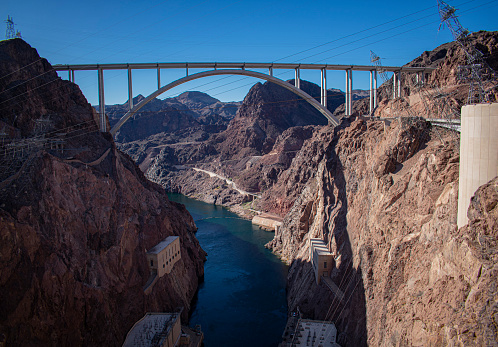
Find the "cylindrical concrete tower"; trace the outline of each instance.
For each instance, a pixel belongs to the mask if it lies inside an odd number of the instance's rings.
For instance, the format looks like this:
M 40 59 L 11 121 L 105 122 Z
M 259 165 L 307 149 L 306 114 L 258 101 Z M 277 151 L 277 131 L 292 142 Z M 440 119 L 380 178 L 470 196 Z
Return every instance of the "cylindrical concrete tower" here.
M 459 228 L 467 224 L 468 220 L 467 213 L 471 198 L 479 187 L 492 179 L 498 175 L 498 103 L 486 104 L 467 105 L 462 107 L 461 120 L 460 158 L 459 179 L 458 214 L 457 223 Z

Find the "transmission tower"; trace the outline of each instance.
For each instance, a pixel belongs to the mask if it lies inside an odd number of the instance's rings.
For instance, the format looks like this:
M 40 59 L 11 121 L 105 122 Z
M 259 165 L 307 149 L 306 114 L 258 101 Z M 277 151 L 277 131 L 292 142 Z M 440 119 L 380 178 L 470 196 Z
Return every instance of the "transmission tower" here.
M 12 39 L 16 37 L 16 33 L 14 29 L 14 25 L 13 18 L 9 16 L 8 15 L 8 19 L 4 21 L 7 25 L 6 32 L 6 39 Z
M 375 65 L 377 73 L 379 74 L 383 82 L 383 85 L 387 85 L 387 100 L 390 100 L 394 93 L 393 88 L 393 78 L 389 78 L 385 69 L 381 63 L 381 58 L 376 55 L 373 51 L 370 51 L 370 61 Z M 396 100 L 391 103 L 392 116 L 399 115 L 404 112 L 410 117 L 414 117 L 410 109 L 409 110 L 408 102 L 400 96 Z
M 493 71 L 484 60 L 482 52 L 476 49 L 474 45 L 470 44 L 469 39 L 470 30 L 463 28 L 458 19 L 455 8 L 447 4 L 443 0 L 438 0 L 438 7 L 441 23 L 440 27 L 445 24 L 451 32 L 455 41 L 458 43 L 466 55 L 467 61 L 467 65 L 459 66 L 458 71 L 458 79 L 469 83 L 469 91 L 467 104 L 479 103 L 489 101 L 483 85 L 482 78 L 486 71 L 492 76 Z
M 376 55 L 373 51 L 370 51 L 370 61 L 375 65 L 377 73 L 380 75 L 383 82 L 384 83 L 389 80 L 386 71 L 383 67 L 381 63 L 381 58 Z

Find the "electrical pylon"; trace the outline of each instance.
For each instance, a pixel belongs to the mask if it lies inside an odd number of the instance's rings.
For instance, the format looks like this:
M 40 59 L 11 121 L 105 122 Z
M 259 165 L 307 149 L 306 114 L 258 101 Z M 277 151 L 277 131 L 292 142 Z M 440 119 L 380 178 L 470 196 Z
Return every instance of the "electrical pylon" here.
M 445 24 L 451 32 L 454 39 L 460 46 L 466 55 L 467 65 L 459 66 L 457 77 L 462 81 L 469 83 L 469 91 L 467 104 L 472 104 L 486 102 L 490 101 L 483 85 L 483 75 L 487 74 L 491 78 L 494 74 L 494 72 L 485 61 L 483 55 L 469 40 L 470 31 L 464 28 L 460 23 L 456 14 L 456 9 L 441 0 L 438 0 L 438 8 L 441 21 L 440 29 Z

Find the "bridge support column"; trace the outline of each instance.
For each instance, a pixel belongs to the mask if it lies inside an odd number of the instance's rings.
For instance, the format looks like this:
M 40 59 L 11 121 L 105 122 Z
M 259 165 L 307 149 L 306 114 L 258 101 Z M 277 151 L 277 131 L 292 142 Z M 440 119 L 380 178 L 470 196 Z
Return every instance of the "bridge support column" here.
M 321 102 L 324 107 L 327 108 L 327 97 L 328 99 L 327 90 L 326 70 L 324 67 L 322 70 L 321 68 Z
M 273 68 L 271 65 L 269 68 L 269 75 L 273 77 Z
M 401 71 L 395 71 L 393 75 L 393 99 L 400 97 L 401 93 L 400 73 L 400 72 Z
M 401 97 L 401 81 L 400 76 L 401 78 L 401 72 L 398 72 L 397 77 L 397 97 Z
M 352 115 L 352 105 L 353 93 L 352 95 L 353 84 L 352 69 L 350 69 L 349 76 L 349 110 L 350 114 L 348 115 Z
M 68 72 L 68 77 L 69 81 L 74 83 L 74 70 L 69 69 Z
M 157 68 L 157 81 L 158 91 L 161 87 L 161 74 L 159 66 Z
M 370 79 L 369 102 L 369 114 L 371 115 L 373 114 L 374 106 L 374 91 L 373 80 L 374 70 L 371 70 L 370 73 Z
M 346 72 L 346 83 L 345 104 L 345 115 L 350 116 L 352 113 L 352 69 L 347 69 Z
M 374 73 L 374 90 L 373 94 L 374 106 L 374 110 L 377 106 L 377 70 L 375 70 Z
M 295 68 L 295 86 L 296 88 L 300 88 L 300 70 L 299 68 Z
M 345 93 L 345 114 L 346 116 L 349 115 L 349 70 L 345 70 L 346 74 Z
M 130 67 L 128 67 L 128 93 L 129 101 L 128 99 L 129 110 L 133 109 L 133 102 L 132 83 L 132 72 Z
M 101 132 L 105 132 L 107 131 L 106 127 L 105 110 L 104 86 L 103 69 L 99 67 L 98 70 L 98 86 L 99 104 L 100 126 L 100 130 Z
M 396 87 L 397 81 L 397 72 L 394 72 L 393 75 L 392 80 L 393 78 L 392 93 L 392 98 L 393 100 L 398 96 L 396 95 L 397 89 L 397 85 Z

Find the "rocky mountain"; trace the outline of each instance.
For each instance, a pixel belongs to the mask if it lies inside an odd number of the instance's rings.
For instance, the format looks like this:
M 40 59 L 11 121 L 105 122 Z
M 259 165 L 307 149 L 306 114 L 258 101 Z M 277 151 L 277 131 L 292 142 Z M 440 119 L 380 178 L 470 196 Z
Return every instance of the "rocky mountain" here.
M 257 193 L 272 186 L 280 173 L 287 169 L 292 160 L 303 144 L 313 133 L 313 125 L 326 124 L 327 120 L 307 102 L 298 98 L 291 92 L 277 85 L 268 82 L 263 84 L 259 83 L 253 86 L 244 100 L 236 116 L 225 131 L 212 135 L 208 141 L 176 146 L 162 146 L 157 143 L 151 148 L 147 149 L 147 157 L 137 155 L 142 169 L 150 179 L 162 185 L 167 189 L 187 194 L 208 202 L 219 202 L 225 205 L 236 205 L 248 200 L 250 196 L 242 196 L 223 181 L 192 170 L 189 166 L 194 164 L 200 168 L 218 173 L 231 180 L 241 189 Z M 333 110 L 345 100 L 342 92 L 328 91 L 328 110 Z M 301 88 L 319 100 L 320 87 L 307 81 L 301 81 Z M 134 146 L 133 151 L 138 154 L 141 148 Z
M 129 328 L 147 311 L 171 311 L 182 305 L 185 309 L 182 317 L 186 322 L 191 302 L 203 273 L 205 255 L 195 236 L 196 226 L 183 205 L 170 202 L 161 187 L 147 180 L 130 157 L 119 151 L 111 137 L 98 131 L 97 115 L 75 84 L 60 79 L 47 61 L 20 38 L 0 42 L 0 128 L 2 132 L 1 164 L 3 168 L 15 168 L 14 172 L 2 171 L 0 183 L 0 309 L 0 334 L 5 335 L 7 345 L 73 345 L 106 346 L 121 345 Z M 147 296 L 143 289 L 150 275 L 145 252 L 169 235 L 179 235 L 182 256 L 170 275 L 160 278 Z
M 300 309 L 305 318 L 333 320 L 339 328 L 339 344 L 344 346 L 381 345 L 452 345 L 470 345 L 485 346 L 498 344 L 498 331 L 492 317 L 498 314 L 497 292 L 495 284 L 497 276 L 496 262 L 497 250 L 493 237 L 497 233 L 498 177 L 482 187 L 475 193 L 468 211 L 470 223 L 459 230 L 456 225 L 458 185 L 458 137 L 453 133 L 431 127 L 423 120 L 411 118 L 386 123 L 354 117 L 344 118 L 340 128 L 320 128 L 305 142 L 288 169 L 281 173 L 271 188 L 264 192 L 255 208 L 285 216 L 282 226 L 268 246 L 291 265 L 288 277 L 288 304 L 290 310 Z M 468 86 L 457 81 L 454 74 L 465 53 L 453 43 L 444 45 L 415 59 L 411 64 L 426 63 L 438 68 L 428 80 L 431 88 L 435 84 L 450 95 L 450 102 L 461 103 L 466 99 Z M 310 238 L 319 238 L 325 241 L 334 256 L 335 266 L 331 273 L 334 282 L 344 295 L 333 294 L 325 284 L 316 285 L 309 253 Z M 471 35 L 475 45 L 483 44 L 489 65 L 496 64 L 496 33 L 483 32 Z M 380 91 L 383 100 L 376 111 L 377 116 L 389 116 L 394 103 L 386 100 L 387 91 L 384 85 Z M 416 111 L 417 91 L 408 85 L 404 90 L 406 100 Z M 356 114 L 364 114 L 369 100 L 361 100 L 355 103 Z M 497 81 L 484 79 L 492 100 Z
M 285 130 L 291 127 L 309 125 L 322 125 L 327 124 L 327 120 L 311 105 L 298 97 L 290 91 L 270 82 L 258 83 L 254 85 L 246 96 L 236 116 L 230 123 L 226 131 L 218 136 L 219 150 L 222 159 L 237 159 L 251 155 L 258 155 L 265 154 L 270 152 L 278 136 Z M 315 84 L 302 80 L 300 85 L 302 90 L 306 92 L 311 96 L 319 100 L 320 94 L 320 87 Z M 328 110 L 334 110 L 343 100 L 339 93 L 328 92 Z M 294 80 L 289 80 L 288 83 L 294 84 Z
M 224 130 L 229 122 L 235 115 L 240 103 L 236 102 L 222 102 L 204 93 L 193 91 L 183 93 L 176 97 L 162 100 L 156 98 L 143 107 L 134 117 L 123 125 L 116 135 L 116 141 L 126 143 L 139 140 L 144 140 L 153 135 L 162 134 L 164 140 L 176 142 L 189 134 L 200 133 L 206 138 L 212 133 Z M 112 126 L 128 111 L 128 102 L 122 104 L 106 105 L 106 113 Z M 135 105 L 144 99 L 141 94 L 133 99 Z
M 272 185 L 279 173 L 286 169 L 304 141 L 312 135 L 311 125 L 326 124 L 327 120 L 308 103 L 298 98 L 291 92 L 277 85 L 268 82 L 263 84 L 259 83 L 253 86 L 238 110 L 235 118 L 230 121 L 226 130 L 214 133 L 209 136 L 192 128 L 177 132 L 174 136 L 181 134 L 182 141 L 175 142 L 172 134 L 162 133 L 150 136 L 143 140 L 121 143 L 120 148 L 130 154 L 150 179 L 171 190 L 197 196 L 205 201 L 224 201 L 225 206 L 239 203 L 246 199 L 222 182 L 218 182 L 215 178 L 209 179 L 189 169 L 192 164 L 220 173 L 231 179 L 242 188 L 256 193 Z M 332 111 L 345 100 L 341 91 L 328 91 L 328 108 Z M 307 81 L 301 81 L 301 88 L 319 100 L 320 87 Z M 220 188 L 213 191 L 208 181 Z
M 352 92 L 352 99 L 354 100 L 358 100 L 369 97 L 370 90 L 353 89 Z M 330 89 L 329 88 L 329 92 L 338 93 L 343 94 L 341 95 L 345 96 L 345 94 L 342 90 L 334 88 Z
M 497 274 L 495 241 L 490 241 L 497 232 L 498 177 L 477 192 L 469 209 L 471 221 L 467 227 L 458 229 L 456 223 L 458 180 L 458 143 L 451 134 L 440 130 L 438 134 L 423 121 L 394 122 L 385 129 L 381 121 L 345 119 L 340 127 L 319 129 L 307 143 L 263 201 L 268 210 L 286 213 L 283 224 L 268 246 L 291 265 L 288 277 L 288 303 L 290 311 L 299 308 L 306 318 L 333 320 L 338 327 L 340 344 L 344 346 L 385 345 L 493 345 L 498 341 L 496 325 L 491 321 L 498 313 L 497 291 L 495 283 Z M 324 239 L 334 256 L 335 267 L 330 274 L 344 296 L 333 294 L 324 283 L 317 286 L 309 255 L 310 238 Z M 284 197 L 289 187 L 296 187 L 294 204 L 271 197 Z

